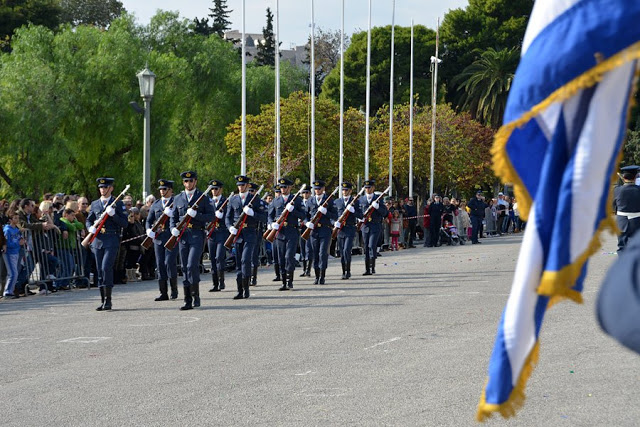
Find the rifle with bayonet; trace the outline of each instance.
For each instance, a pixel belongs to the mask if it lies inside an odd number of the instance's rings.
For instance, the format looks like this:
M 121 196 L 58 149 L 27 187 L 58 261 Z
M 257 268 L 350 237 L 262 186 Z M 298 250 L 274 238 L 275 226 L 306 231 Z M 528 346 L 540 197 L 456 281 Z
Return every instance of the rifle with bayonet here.
M 183 233 L 191 221 L 192 217 L 186 213 L 175 228 L 181 233 L 177 236 L 172 235 L 166 243 L 164 247 L 169 250 L 173 250 Z M 213 187 L 210 184 L 207 188 L 190 208 L 194 210 L 197 210 L 203 198 L 206 197 Z
M 211 237 L 213 233 L 216 229 L 219 221 L 219 218 L 216 216 L 213 221 L 210 222 L 206 229 L 207 233 L 207 239 L 211 238 Z M 215 212 L 223 212 L 225 208 L 228 203 L 230 198 L 228 198 L 223 202 L 222 206 Z
M 353 200 L 346 206 L 344 211 L 338 219 L 337 222 L 341 224 L 339 228 L 334 226 L 334 230 L 332 232 L 332 238 L 334 241 L 337 237 L 339 232 L 345 224 L 348 218 L 351 213 L 348 209 L 351 205 L 352 207 L 365 190 L 364 186 L 353 198 Z
M 114 200 L 110 205 L 105 208 L 99 219 L 98 218 L 94 224 L 96 229 L 95 233 L 89 232 L 80 244 L 87 249 L 95 239 L 98 233 L 100 233 L 103 228 L 106 221 L 110 216 L 106 213 L 108 209 L 112 207 L 115 208 L 117 203 L 126 193 L 129 189 L 131 185 L 127 185 L 124 189 Z
M 236 234 L 230 234 L 226 241 L 224 245 L 227 249 L 231 250 L 233 246 L 237 240 L 245 224 L 247 218 L 247 214 L 243 211 L 243 212 L 235 223 L 233 227 L 237 230 Z M 252 205 L 264 187 L 262 184 L 259 189 L 255 193 L 247 206 L 252 207 Z
M 315 227 L 323 215 L 318 208 L 315 214 L 310 221 Z M 329 196 L 322 205 L 325 209 L 331 199 L 337 192 L 341 188 L 337 187 Z M 300 237 L 307 241 L 313 229 L 307 228 Z
M 163 227 L 166 223 L 169 218 L 169 216 L 165 214 L 164 209 L 162 214 L 156 221 L 151 228 L 151 231 L 155 234 L 159 228 Z M 149 249 L 153 243 L 153 239 L 147 235 L 141 244 L 145 249 Z M 171 205 L 167 208 L 171 209 L 174 207 L 172 202 Z
M 358 231 L 360 231 L 365 223 L 369 220 L 372 214 L 375 209 L 373 207 L 373 202 L 368 208 L 365 213 L 364 213 L 362 222 L 359 222 L 357 226 Z M 382 198 L 386 193 L 390 191 L 390 187 L 387 187 L 378 197 L 374 202 L 379 204 L 381 202 Z
M 264 239 L 272 243 L 275 239 L 279 233 L 281 227 L 287 219 L 289 211 L 285 208 L 275 222 L 279 225 L 277 229 L 267 229 L 263 235 Z M 296 199 L 302 192 L 306 188 L 306 184 L 303 184 L 299 190 L 294 196 L 290 202 L 293 205 Z

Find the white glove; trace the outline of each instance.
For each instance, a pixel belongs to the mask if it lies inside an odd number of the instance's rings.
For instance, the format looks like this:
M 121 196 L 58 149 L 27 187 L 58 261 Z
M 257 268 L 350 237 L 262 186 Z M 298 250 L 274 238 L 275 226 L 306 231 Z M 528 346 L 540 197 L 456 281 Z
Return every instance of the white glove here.
M 221 219 L 224 217 L 224 216 L 223 212 L 219 211 L 216 211 L 215 214 L 216 218 Z
M 147 236 L 152 239 L 154 239 L 156 235 L 156 233 L 151 229 L 147 229 L 146 232 Z
M 254 215 L 254 211 L 251 207 L 247 206 L 246 205 L 243 209 L 243 212 L 247 215 L 253 217 Z
M 310 229 L 314 229 L 315 227 L 313 223 L 313 222 L 310 221 L 305 223 L 305 226 Z
M 267 223 L 267 230 L 271 230 L 272 228 L 272 226 L 270 222 L 268 225 Z
M 281 225 L 276 222 L 274 222 L 271 224 L 271 228 L 275 230 L 279 230 L 280 226 Z
M 288 212 L 292 212 L 294 210 L 294 206 L 290 203 L 288 203 L 285 207 Z
M 173 209 L 169 207 L 165 207 L 163 211 L 164 215 L 168 216 L 172 216 L 173 214 Z
M 238 229 L 233 226 L 229 227 L 229 230 L 230 234 L 235 235 L 238 233 Z
M 376 210 L 380 209 L 379 208 L 379 203 L 375 201 L 372 204 L 373 208 Z
M 107 215 L 111 216 L 111 217 L 115 215 L 116 211 L 114 210 L 116 209 L 112 207 L 114 206 L 108 206 L 106 210 Z
M 355 207 L 354 209 L 353 205 L 349 205 L 348 204 L 347 209 L 350 213 L 355 213 Z
M 320 206 L 318 207 L 318 211 L 324 215 L 326 215 L 327 211 L 326 207 Z
M 94 226 L 90 226 L 88 230 L 90 232 L 88 233 L 95 234 L 96 232 L 96 227 Z
M 180 231 L 176 228 L 172 228 L 171 231 L 172 236 L 177 237 L 179 237 L 180 233 Z
M 334 225 L 335 227 L 335 228 L 339 229 L 343 226 L 342 225 L 340 221 L 335 221 Z
M 193 218 L 195 218 L 197 214 L 197 210 L 195 210 L 191 208 L 190 207 L 187 211 L 187 215 L 188 215 Z

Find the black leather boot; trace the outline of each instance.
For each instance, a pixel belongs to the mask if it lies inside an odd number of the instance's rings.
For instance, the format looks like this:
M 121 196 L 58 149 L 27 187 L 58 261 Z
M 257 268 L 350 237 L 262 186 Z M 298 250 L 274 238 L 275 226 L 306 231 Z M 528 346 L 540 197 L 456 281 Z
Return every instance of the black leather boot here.
M 288 273 L 288 277 L 287 286 L 289 289 L 293 289 L 293 285 L 294 271 L 292 271 Z
M 237 288 L 238 294 L 232 298 L 235 300 L 243 299 L 243 288 L 242 279 L 241 277 L 237 277 L 236 280 L 237 284 Z
M 376 259 L 374 258 L 372 259 L 371 260 L 371 274 L 375 274 L 376 273 L 375 268 Z
M 371 271 L 370 263 L 370 259 L 368 258 L 366 258 L 365 261 L 365 266 L 366 270 L 364 274 L 363 272 L 363 276 L 367 276 L 372 274 Z
M 170 278 L 169 281 L 170 282 L 171 294 L 170 299 L 172 299 L 173 300 L 178 298 L 178 291 L 177 278 Z
M 303 271 L 301 275 L 300 273 L 300 277 L 305 277 L 307 274 L 307 265 L 308 261 L 307 260 L 303 260 Z
M 256 286 L 257 284 L 257 278 L 258 268 L 257 266 L 252 268 L 252 275 L 251 279 L 250 286 Z
M 167 280 L 165 279 L 159 279 L 158 284 L 159 284 L 160 296 L 156 298 L 155 297 L 155 301 L 164 301 L 169 300 L 168 291 L 168 287 Z
M 281 278 L 280 267 L 278 263 L 274 263 L 274 268 L 276 276 L 272 281 L 276 282 L 281 281 Z
M 351 262 L 347 262 L 349 263 L 346 263 L 346 279 L 349 279 L 351 276 Z
M 95 311 L 101 311 L 104 309 L 105 297 L 105 290 L 104 286 L 100 287 L 99 288 L 99 289 L 101 297 L 101 305 L 95 309 L 97 310 Z
M 245 299 L 250 297 L 250 292 L 249 288 L 250 282 L 250 278 L 243 278 L 244 297 Z
M 314 268 L 315 278 L 314 284 L 319 284 L 320 276 L 320 269 L 316 268 Z
M 325 279 L 326 269 L 322 269 L 320 272 L 320 276 L 319 283 L 320 285 L 324 285 L 325 283 Z
M 342 266 L 342 275 L 341 279 L 343 280 L 347 279 L 346 274 L 346 265 L 343 261 Z
M 308 260 L 308 262 L 306 268 L 306 277 L 310 277 L 310 273 L 311 265 L 312 264 L 311 260 Z
M 217 292 L 220 290 L 219 287 L 219 278 L 217 272 L 213 273 L 212 272 L 212 277 L 213 285 L 209 292 Z
M 224 290 L 225 288 L 225 283 L 224 270 L 220 270 L 219 272 L 218 270 L 219 284 L 219 288 L 220 290 Z
M 182 310 L 190 310 L 193 308 L 192 303 L 192 296 L 190 286 L 186 285 L 183 286 L 184 298 L 184 305 L 179 309 Z
M 191 292 L 193 299 L 193 307 L 200 307 L 199 282 L 198 284 L 193 284 L 190 286 Z
M 103 310 L 111 310 L 112 308 L 112 287 L 105 286 L 105 301 L 103 306 Z
M 288 290 L 287 283 L 287 274 L 288 273 L 284 272 L 281 274 L 282 278 L 282 285 L 279 289 L 279 291 L 284 291 Z

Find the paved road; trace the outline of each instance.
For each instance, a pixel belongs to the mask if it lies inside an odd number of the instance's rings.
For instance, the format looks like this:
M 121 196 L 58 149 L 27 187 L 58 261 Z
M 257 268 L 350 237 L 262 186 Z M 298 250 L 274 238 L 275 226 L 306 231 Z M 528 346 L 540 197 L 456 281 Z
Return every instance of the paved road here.
M 339 281 L 339 263 L 331 262 L 328 286 L 312 286 L 309 279 L 297 279 L 293 292 L 279 292 L 270 271 L 262 269 L 250 300 L 232 301 L 233 291 L 206 293 L 211 281 L 203 282 L 203 308 L 185 312 L 178 311 L 181 301 L 154 302 L 156 283 L 146 282 L 115 287 L 113 312 L 96 312 L 98 291 L 79 290 L 0 303 L 0 358 L 2 362 L 0 423 L 5 426 L 86 425 L 283 425 L 287 426 L 310 425 L 473 425 L 476 407 L 483 383 L 498 321 L 508 294 L 521 236 L 511 236 L 497 239 L 484 239 L 485 244 L 383 253 L 376 276 L 362 278 L 363 258 L 354 260 L 354 281 Z M 605 248 L 594 256 L 585 286 L 585 304 L 561 303 L 548 313 L 542 332 L 541 361 L 529 384 L 525 408 L 511 425 L 539 426 L 574 425 L 640 425 L 640 357 L 625 350 L 601 333 L 592 314 L 596 291 L 608 266 L 614 261 L 615 240 L 608 238 Z M 493 419 L 490 425 L 507 423 Z

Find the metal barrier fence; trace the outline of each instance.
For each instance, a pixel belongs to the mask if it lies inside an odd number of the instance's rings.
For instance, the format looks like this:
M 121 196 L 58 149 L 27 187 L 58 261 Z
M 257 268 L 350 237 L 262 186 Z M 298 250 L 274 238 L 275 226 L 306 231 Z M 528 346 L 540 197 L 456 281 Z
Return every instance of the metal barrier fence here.
M 53 289 L 65 289 L 75 287 L 88 287 L 89 280 L 85 272 L 86 261 L 90 253 L 81 246 L 81 238 L 79 233 L 62 233 L 57 230 L 38 231 L 23 229 L 22 233 L 26 243 L 20 254 L 20 262 L 17 286 L 23 286 L 36 285 L 47 293 Z

